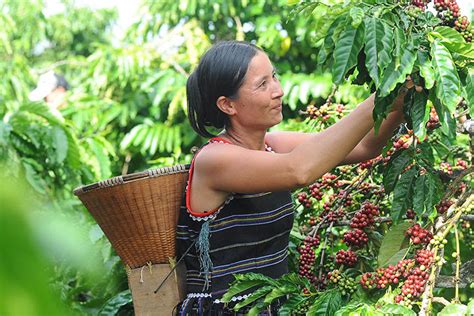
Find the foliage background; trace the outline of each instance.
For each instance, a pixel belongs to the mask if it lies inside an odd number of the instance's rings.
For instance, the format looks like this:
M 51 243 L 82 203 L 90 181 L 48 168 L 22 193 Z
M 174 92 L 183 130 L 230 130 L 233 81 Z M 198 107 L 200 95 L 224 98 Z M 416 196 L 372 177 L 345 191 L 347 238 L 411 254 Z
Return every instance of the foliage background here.
M 49 16 L 45 14 L 45 3 L 41 0 L 4 0 L 0 5 L 0 70 L 3 76 L 0 86 L 0 157 L 3 179 L 22 179 L 27 183 L 14 185 L 16 193 L 6 190 L 0 191 L 0 197 L 9 200 L 5 218 L 25 221 L 29 224 L 14 224 L 27 228 L 2 232 L 2 240 L 11 240 L 5 249 L 14 250 L 24 246 L 21 235 L 30 236 L 28 243 L 34 257 L 47 267 L 48 281 L 67 309 L 82 314 L 127 314 L 131 312 L 130 296 L 127 287 L 125 269 L 96 224 L 72 193 L 75 187 L 117 175 L 178 163 L 190 163 L 192 146 L 200 146 L 205 141 L 193 132 L 186 120 L 185 81 L 205 50 L 218 40 L 235 39 L 251 41 L 264 48 L 278 70 L 285 94 L 284 122 L 275 128 L 290 130 L 308 130 L 312 127 L 304 124 L 299 112 L 309 104 L 321 105 L 331 92 L 331 76 L 318 70 L 316 61 L 319 49 L 316 32 L 324 21 L 324 11 L 316 11 L 311 20 L 301 15 L 288 20 L 290 9 L 286 0 L 227 1 L 223 0 L 143 1 L 140 15 L 119 38 L 114 33 L 118 16 L 115 9 L 94 10 L 79 6 L 70 0 L 61 1 L 65 10 Z M 57 111 L 40 102 L 33 103 L 28 100 L 28 93 L 34 88 L 39 75 L 49 69 L 65 75 L 72 88 L 68 93 L 67 106 Z M 344 86 L 335 95 L 336 100 L 353 107 L 370 92 L 360 87 Z M 24 295 L 24 299 L 31 307 L 31 315 L 46 313 L 40 307 L 47 298 Z M 14 279 L 2 279 L 9 271 L 2 268 L 0 278 L 9 287 Z M 35 259 L 13 276 L 30 271 Z M 17 251 L 4 253 L 13 263 Z M 46 282 L 41 281 L 33 291 L 38 292 Z M 99 258 L 97 262 L 90 262 L 84 258 Z M 12 310 L 6 310 L 4 315 L 17 314 Z M 27 272 L 32 276 L 43 278 L 34 272 Z

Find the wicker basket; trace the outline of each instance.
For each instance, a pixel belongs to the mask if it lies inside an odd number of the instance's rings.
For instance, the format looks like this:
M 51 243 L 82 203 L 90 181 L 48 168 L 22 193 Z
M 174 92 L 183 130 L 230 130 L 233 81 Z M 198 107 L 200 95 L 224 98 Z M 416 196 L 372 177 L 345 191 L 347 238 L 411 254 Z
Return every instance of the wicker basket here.
M 177 165 L 175 166 L 149 170 L 142 172 L 116 177 L 74 189 L 74 194 L 78 196 L 97 222 L 124 263 L 132 269 L 144 266 L 148 263 L 158 264 L 163 263 L 169 263 L 169 258 L 175 257 L 175 241 L 176 225 L 188 175 L 189 165 Z

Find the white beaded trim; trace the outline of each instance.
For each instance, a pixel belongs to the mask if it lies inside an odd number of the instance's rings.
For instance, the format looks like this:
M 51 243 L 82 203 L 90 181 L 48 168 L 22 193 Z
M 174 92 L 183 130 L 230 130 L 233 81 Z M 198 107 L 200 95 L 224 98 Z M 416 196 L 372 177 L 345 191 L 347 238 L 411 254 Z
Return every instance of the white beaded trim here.
M 205 298 L 212 297 L 212 294 L 208 293 L 189 293 L 187 296 L 187 298 Z M 251 294 L 246 294 L 248 295 L 236 296 L 231 298 L 231 302 L 234 302 L 243 300 L 249 297 L 250 295 Z M 216 299 L 212 302 L 216 304 L 225 303 L 220 300 L 221 299 Z
M 211 297 L 213 296 L 209 293 L 189 293 L 187 296 L 187 298 L 194 298 L 207 297 Z
M 206 221 L 212 219 L 213 219 L 217 216 L 224 206 L 228 204 L 234 197 L 234 196 L 232 193 L 217 210 L 211 214 L 207 216 L 201 217 L 195 216 L 191 214 L 187 208 L 186 208 L 190 217 L 194 220 L 197 221 Z M 188 189 L 188 184 L 186 187 L 186 192 Z
M 243 300 L 249 297 L 250 295 L 249 293 L 248 295 L 244 295 L 235 297 L 232 297 L 231 302 L 234 302 Z M 223 303 L 225 303 L 220 300 L 221 299 L 218 299 L 214 300 L 214 303 L 218 304 Z

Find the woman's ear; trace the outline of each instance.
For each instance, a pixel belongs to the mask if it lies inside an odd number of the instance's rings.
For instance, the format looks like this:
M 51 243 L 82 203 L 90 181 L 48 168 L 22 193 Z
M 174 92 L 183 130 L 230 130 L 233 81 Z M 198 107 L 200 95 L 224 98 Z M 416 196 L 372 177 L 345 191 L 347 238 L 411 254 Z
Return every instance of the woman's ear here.
M 231 99 L 227 97 L 223 96 L 221 96 L 217 99 L 216 104 L 221 111 L 228 115 L 234 115 L 236 112 L 235 106 Z

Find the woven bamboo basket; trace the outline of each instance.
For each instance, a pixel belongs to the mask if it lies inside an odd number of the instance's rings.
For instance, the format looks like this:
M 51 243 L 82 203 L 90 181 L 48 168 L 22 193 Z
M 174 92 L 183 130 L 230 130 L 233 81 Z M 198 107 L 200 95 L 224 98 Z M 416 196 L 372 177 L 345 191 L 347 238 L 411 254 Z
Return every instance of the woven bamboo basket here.
M 116 177 L 77 188 L 74 192 L 79 198 L 97 222 L 123 262 L 132 269 L 144 266 L 149 263 L 156 264 L 169 263 L 170 258 L 175 258 L 175 238 L 178 216 L 188 176 L 189 165 L 175 165 L 177 166 L 153 169 L 142 172 Z

